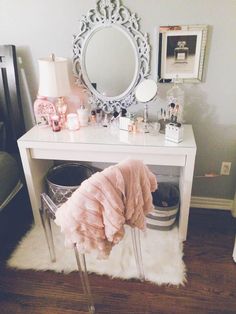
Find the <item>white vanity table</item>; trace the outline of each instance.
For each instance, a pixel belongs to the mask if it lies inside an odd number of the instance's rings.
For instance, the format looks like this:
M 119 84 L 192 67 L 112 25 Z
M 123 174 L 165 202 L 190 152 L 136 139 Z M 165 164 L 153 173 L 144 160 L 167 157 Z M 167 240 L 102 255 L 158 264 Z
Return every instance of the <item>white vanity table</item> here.
M 40 223 L 39 206 L 40 208 L 40 193 L 45 190 L 45 186 L 44 177 L 49 167 L 52 166 L 54 160 L 77 161 L 117 163 L 126 158 L 130 158 L 143 160 L 148 165 L 153 165 L 176 166 L 180 167 L 180 176 L 179 183 L 181 202 L 179 224 L 179 231 L 181 240 L 186 240 L 188 223 L 189 212 L 193 174 L 196 151 L 196 145 L 193 132 L 191 125 L 184 125 L 184 141 L 178 144 L 172 142 L 166 141 L 163 133 L 155 136 L 139 133 L 134 134 L 118 130 L 111 132 L 110 129 L 102 127 L 84 127 L 77 131 L 70 131 L 65 129 L 59 132 L 54 132 L 49 128 L 40 128 L 36 126 L 31 129 L 18 140 L 18 144 L 28 189 L 33 212 L 34 218 L 36 224 Z

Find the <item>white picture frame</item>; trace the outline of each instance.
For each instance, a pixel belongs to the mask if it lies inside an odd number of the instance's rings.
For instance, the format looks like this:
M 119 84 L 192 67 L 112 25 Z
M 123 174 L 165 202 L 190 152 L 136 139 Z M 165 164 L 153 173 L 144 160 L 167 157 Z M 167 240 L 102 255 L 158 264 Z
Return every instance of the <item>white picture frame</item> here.
M 161 26 L 159 29 L 159 49 L 158 72 L 158 78 L 161 83 L 169 82 L 176 78 L 185 82 L 202 82 L 205 53 L 207 40 L 207 25 L 179 25 L 177 26 Z

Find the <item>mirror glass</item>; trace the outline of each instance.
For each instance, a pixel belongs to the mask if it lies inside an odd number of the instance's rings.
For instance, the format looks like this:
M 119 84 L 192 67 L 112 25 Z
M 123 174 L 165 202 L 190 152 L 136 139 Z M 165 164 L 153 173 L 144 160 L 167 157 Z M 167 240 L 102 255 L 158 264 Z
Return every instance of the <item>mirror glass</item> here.
M 138 58 L 136 50 L 132 43 L 132 42 L 124 32 L 118 28 L 110 26 L 111 27 L 101 28 L 92 33 L 87 44 L 84 55 L 85 59 L 85 70 L 87 73 L 87 77 L 92 87 L 100 94 L 106 97 L 116 97 L 123 94 L 131 85 L 137 74 L 137 66 Z

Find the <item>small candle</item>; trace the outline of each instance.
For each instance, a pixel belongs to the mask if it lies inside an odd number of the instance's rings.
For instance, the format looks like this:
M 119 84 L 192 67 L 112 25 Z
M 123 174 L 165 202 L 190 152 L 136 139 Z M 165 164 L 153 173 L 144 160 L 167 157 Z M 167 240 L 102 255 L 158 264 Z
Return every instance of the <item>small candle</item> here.
M 76 113 L 71 113 L 67 115 L 67 128 L 70 130 L 74 131 L 79 129 L 79 125 L 78 116 Z

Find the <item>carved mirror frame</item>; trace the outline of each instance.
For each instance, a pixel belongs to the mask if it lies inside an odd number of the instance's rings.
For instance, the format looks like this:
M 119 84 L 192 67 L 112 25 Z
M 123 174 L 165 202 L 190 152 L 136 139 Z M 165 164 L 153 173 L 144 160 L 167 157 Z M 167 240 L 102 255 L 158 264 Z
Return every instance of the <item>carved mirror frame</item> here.
M 79 33 L 73 36 L 73 72 L 77 83 L 89 89 L 91 96 L 91 100 L 95 106 L 101 108 L 106 112 L 111 112 L 115 110 L 120 111 L 121 108 L 126 108 L 135 102 L 134 90 L 138 83 L 148 76 L 150 71 L 150 46 L 148 42 L 148 37 L 147 33 L 143 34 L 140 32 L 139 19 L 135 13 L 131 13 L 125 6 L 121 5 L 120 0 L 98 0 L 95 8 L 88 11 L 87 16 L 83 15 L 80 21 Z M 135 73 L 132 82 L 126 90 L 120 95 L 111 97 L 105 96 L 98 92 L 92 85 L 87 74 L 85 62 L 85 52 L 90 39 L 95 32 L 109 26 L 114 27 L 122 31 L 128 38 L 133 47 L 137 57 Z

